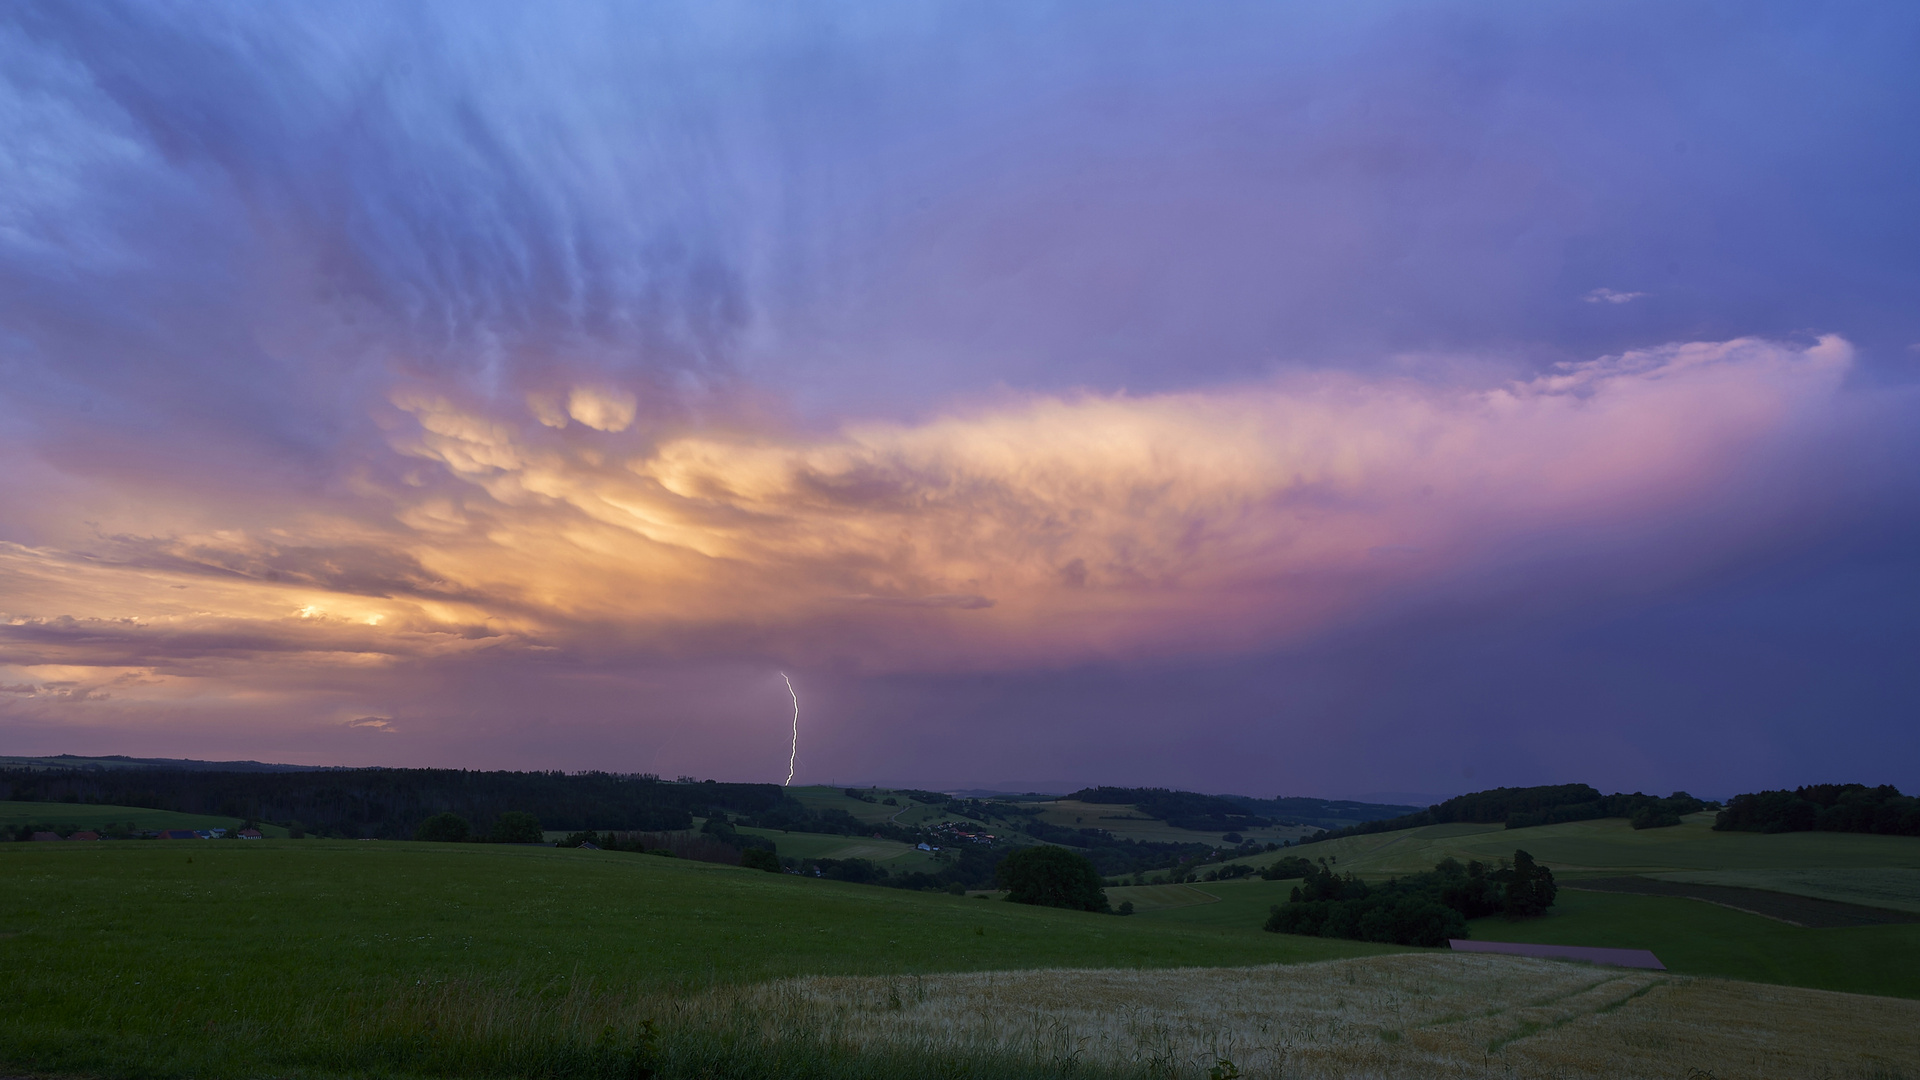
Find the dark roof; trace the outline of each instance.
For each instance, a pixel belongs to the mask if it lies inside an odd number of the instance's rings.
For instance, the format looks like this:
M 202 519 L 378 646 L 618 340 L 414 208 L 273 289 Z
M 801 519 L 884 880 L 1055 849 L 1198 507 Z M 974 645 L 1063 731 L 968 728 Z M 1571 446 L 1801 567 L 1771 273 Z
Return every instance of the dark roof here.
M 187 839 L 202 839 L 200 835 L 193 830 L 172 829 L 160 831 L 157 836 L 162 839 L 178 840 Z

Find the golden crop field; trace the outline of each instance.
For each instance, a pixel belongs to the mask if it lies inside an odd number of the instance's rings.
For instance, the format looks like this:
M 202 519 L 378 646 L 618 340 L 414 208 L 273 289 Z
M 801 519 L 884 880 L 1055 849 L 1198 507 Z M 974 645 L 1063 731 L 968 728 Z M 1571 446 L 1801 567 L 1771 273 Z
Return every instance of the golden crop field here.
M 1069 1070 L 1078 1066 L 1159 1075 L 1319 1078 L 1400 1077 L 1897 1077 L 1920 1073 L 1920 1002 L 1512 957 L 1425 953 L 1341 960 L 1306 965 L 1137 971 L 1066 969 L 896 977 L 809 977 L 720 992 L 693 1011 L 757 1019 L 769 1040 L 801 1029 L 865 1053 L 911 1053 L 929 1059 L 999 1055 Z

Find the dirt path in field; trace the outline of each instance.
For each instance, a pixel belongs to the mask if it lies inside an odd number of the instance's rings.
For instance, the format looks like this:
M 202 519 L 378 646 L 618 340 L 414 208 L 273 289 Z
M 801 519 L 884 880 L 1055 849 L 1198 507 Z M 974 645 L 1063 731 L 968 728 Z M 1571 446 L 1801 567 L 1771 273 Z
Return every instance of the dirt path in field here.
M 1565 882 L 1563 887 L 1575 890 L 1687 898 L 1712 903 L 1806 928 L 1826 928 L 1920 922 L 1920 915 L 1751 888 L 1688 883 L 1637 877 L 1614 877 Z

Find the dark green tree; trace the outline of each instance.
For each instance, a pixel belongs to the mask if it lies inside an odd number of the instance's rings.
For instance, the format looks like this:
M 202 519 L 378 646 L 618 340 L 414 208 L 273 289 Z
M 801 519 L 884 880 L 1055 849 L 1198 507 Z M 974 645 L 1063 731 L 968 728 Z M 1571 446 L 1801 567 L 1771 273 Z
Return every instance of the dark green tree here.
M 497 843 L 539 843 L 542 839 L 542 832 L 539 820 L 535 815 L 522 811 L 509 811 L 501 814 L 495 821 L 489 836 L 490 841 Z
M 1507 872 L 1505 913 L 1510 918 L 1521 918 L 1543 915 L 1554 902 L 1557 894 L 1557 887 L 1550 869 L 1537 864 L 1531 855 L 1523 850 L 1516 850 L 1512 867 Z
M 749 847 L 741 850 L 741 867 L 776 873 L 782 871 L 776 851 L 767 848 Z
M 995 882 L 1009 893 L 1007 899 L 1018 903 L 1102 912 L 1109 910 L 1101 876 L 1091 860 L 1061 847 L 1041 845 L 1016 850 L 998 863 L 995 869 Z
M 419 825 L 415 832 L 415 839 L 421 841 L 444 842 L 465 842 L 471 838 L 471 826 L 465 818 L 450 812 L 444 812 L 428 818 Z

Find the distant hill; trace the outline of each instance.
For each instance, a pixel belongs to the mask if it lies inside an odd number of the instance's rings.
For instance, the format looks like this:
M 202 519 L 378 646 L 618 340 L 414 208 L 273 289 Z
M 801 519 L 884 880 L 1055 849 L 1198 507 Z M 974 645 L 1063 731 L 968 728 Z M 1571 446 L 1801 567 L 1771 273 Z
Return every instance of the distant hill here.
M 0 756 L 0 769 L 94 770 L 103 769 L 162 769 L 180 771 L 226 772 L 310 772 L 344 769 L 344 766 L 314 766 L 268 763 L 249 760 L 237 761 L 207 761 L 192 759 L 138 758 L 121 755 L 89 756 L 63 755 L 50 756 Z
M 106 767 L 69 761 L 59 766 L 0 764 L 0 800 L 46 803 L 87 803 L 249 819 L 336 837 L 410 838 L 421 820 L 442 812 L 452 812 L 483 828 L 506 811 L 532 812 L 547 828 L 568 831 L 600 829 L 659 831 L 689 828 L 694 815 L 709 816 L 716 809 L 764 817 L 790 803 L 776 784 L 669 783 L 650 776 L 424 769 L 320 769 L 263 767 L 226 769 L 208 763 Z M 787 817 L 806 817 L 796 803 Z
M 1308 797 L 1285 797 L 1262 799 L 1236 795 L 1223 795 L 1223 799 L 1246 806 L 1253 813 L 1283 821 L 1333 830 L 1419 812 L 1420 806 L 1386 803 L 1374 803 L 1351 800 L 1331 800 Z
M 1501 824 L 1510 829 L 1619 816 L 1632 819 L 1636 829 L 1678 826 L 1681 816 L 1715 805 L 1678 791 L 1664 799 L 1639 793 L 1604 796 L 1596 789 L 1583 783 L 1526 787 L 1503 787 L 1461 795 L 1409 814 L 1352 825 L 1310 838 L 1311 842 L 1452 823 Z
M 1211 795 L 1160 788 L 1125 788 L 1104 786 L 1079 790 L 1066 798 L 1088 803 L 1131 805 L 1144 814 L 1179 828 L 1205 832 L 1219 832 L 1278 823 L 1304 825 L 1331 830 L 1420 811 L 1420 807 L 1301 797 L 1262 799 L 1238 795 Z

